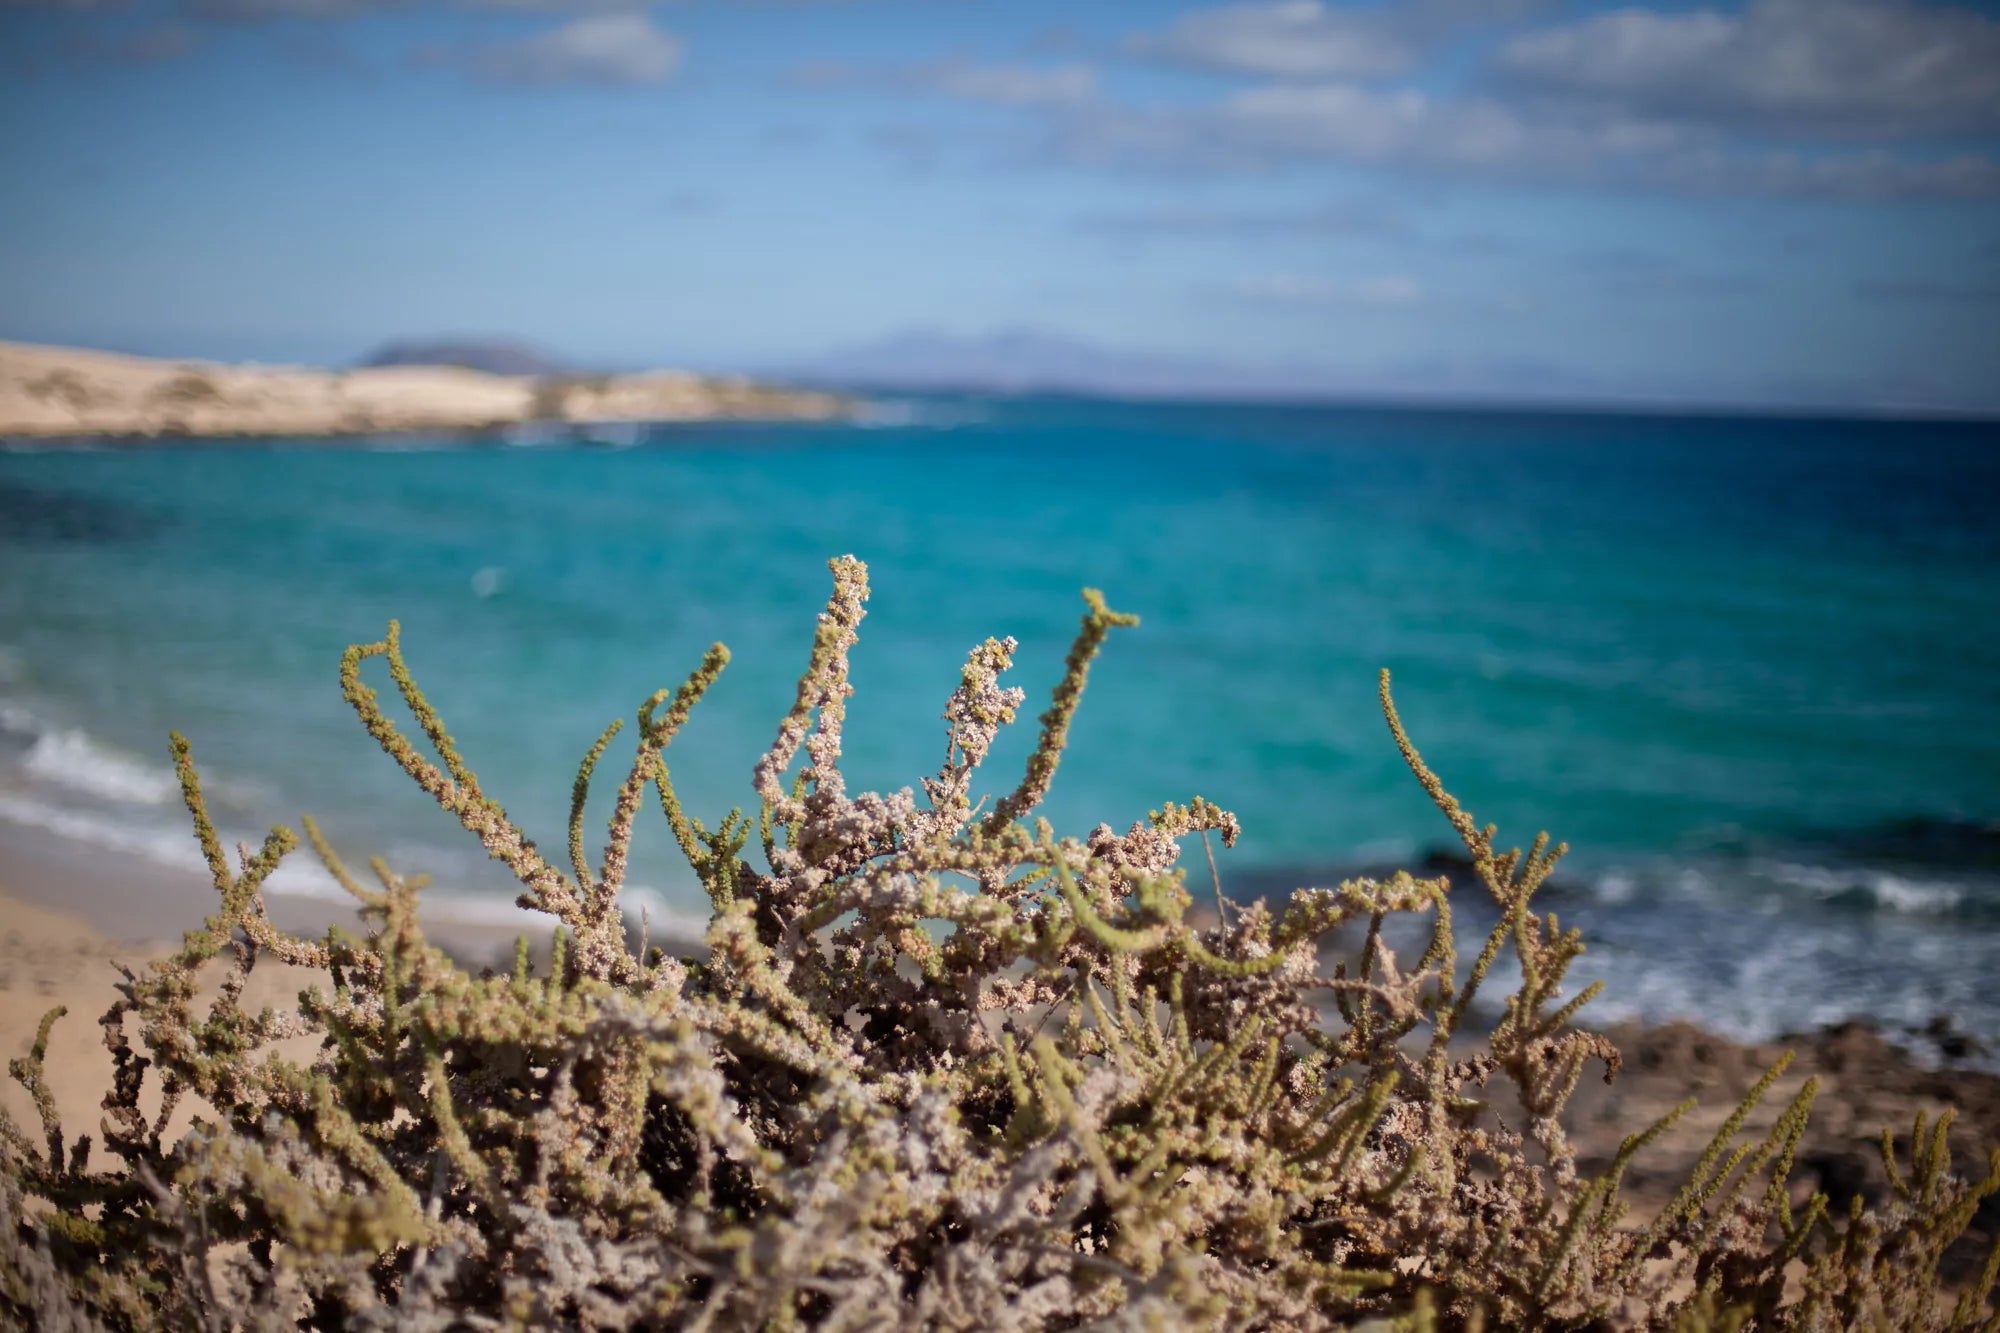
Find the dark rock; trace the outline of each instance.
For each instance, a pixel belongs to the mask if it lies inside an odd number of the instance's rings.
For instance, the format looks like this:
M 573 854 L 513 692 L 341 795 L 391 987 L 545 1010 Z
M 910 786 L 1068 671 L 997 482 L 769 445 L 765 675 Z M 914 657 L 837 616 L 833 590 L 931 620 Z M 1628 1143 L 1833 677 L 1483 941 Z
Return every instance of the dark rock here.
M 1879 1150 L 1871 1146 L 1848 1148 L 1830 1146 L 1804 1153 L 1796 1159 L 1795 1170 L 1801 1178 L 1810 1178 L 1814 1189 L 1827 1195 L 1832 1209 L 1837 1213 L 1844 1213 L 1853 1197 L 1860 1196 L 1871 1206 L 1882 1203 L 1890 1194 L 1890 1184 Z
M 1959 1029 L 1952 1015 L 1940 1013 L 1921 1029 L 1913 1030 L 1915 1034 L 1926 1039 L 1946 1061 L 1959 1062 L 1985 1057 L 1991 1053 L 1991 1048 L 1978 1038 Z

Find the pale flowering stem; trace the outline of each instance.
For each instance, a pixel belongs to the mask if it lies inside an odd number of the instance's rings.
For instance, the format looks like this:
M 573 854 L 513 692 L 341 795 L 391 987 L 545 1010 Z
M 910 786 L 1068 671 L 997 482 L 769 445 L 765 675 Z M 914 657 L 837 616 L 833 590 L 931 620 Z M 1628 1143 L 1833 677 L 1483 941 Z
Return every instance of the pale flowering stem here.
M 569 849 L 576 876 L 585 893 L 592 892 L 594 880 L 585 855 L 582 824 L 591 780 L 596 766 L 610 742 L 622 726 L 622 719 L 613 719 L 587 753 L 580 765 L 573 785 L 569 825 Z
M 657 691 L 639 710 L 640 740 L 632 768 L 620 790 L 608 830 L 609 837 L 602 861 L 600 880 L 590 904 L 595 914 L 606 915 L 623 885 L 628 865 L 633 822 L 648 781 L 653 779 L 659 767 L 659 756 L 685 722 L 695 705 L 727 664 L 730 656 L 725 646 L 717 642 L 706 653 L 701 664 L 679 688 L 665 714 L 656 720 L 654 710 L 667 698 L 668 690 Z
M 791 823 L 804 816 L 802 805 L 787 793 L 781 779 L 807 735 L 814 711 L 818 710 L 818 734 L 810 744 L 811 776 L 819 792 L 836 799 L 844 793 L 837 767 L 847 685 L 847 653 L 856 641 L 869 592 L 866 564 L 848 554 L 828 562 L 835 582 L 825 611 L 820 614 L 808 666 L 800 678 L 796 699 L 781 723 L 772 746 L 753 769 L 753 786 L 779 823 Z
M 438 754 L 444 759 L 453 781 L 463 788 L 478 793 L 477 779 L 460 755 L 440 716 L 417 687 L 401 651 L 399 622 L 391 620 L 386 637 L 386 656 L 392 678 L 407 706 Z
M 409 677 L 397 647 L 398 625 L 392 621 L 385 641 L 349 647 L 343 655 L 340 673 L 343 695 L 370 734 L 413 780 L 478 839 L 491 857 L 504 863 L 525 888 L 521 904 L 556 915 L 572 926 L 581 924 L 583 905 L 571 880 L 546 861 L 499 806 L 485 797 L 474 781 L 455 781 L 423 757 L 382 711 L 375 691 L 360 680 L 361 661 L 374 656 L 389 656 L 400 690 Z M 426 704 L 426 734 L 444 735 L 441 723 Z M 423 699 L 412 681 L 404 695 Z
M 944 762 L 936 778 L 924 780 L 923 785 L 934 806 L 924 825 L 929 836 L 951 836 L 962 830 L 970 817 L 968 791 L 972 773 L 982 764 L 1000 727 L 1012 723 L 1025 696 L 1019 688 L 999 689 L 998 676 L 1010 667 L 1017 642 L 1011 636 L 1003 640 L 989 638 L 972 650 L 961 673 L 961 682 L 948 699 L 943 716 L 949 725 Z
M 1219 871 L 1209 836 L 1209 830 L 1205 827 L 1200 830 L 1200 834 L 1211 873 L 1213 888 L 1217 904 L 1219 924 L 1226 929 L 1228 924 L 1228 904 L 1220 882 Z
M 1082 591 L 1088 608 L 1065 662 L 1065 674 L 1054 689 L 1050 707 L 1041 715 L 1042 733 L 1019 788 L 997 803 L 983 827 L 990 835 L 1037 807 L 1046 796 L 1066 744 L 1069 727 L 1086 685 L 1091 663 L 1112 628 L 1138 626 L 1139 617 L 1110 610 L 1100 590 L 1087 588 Z

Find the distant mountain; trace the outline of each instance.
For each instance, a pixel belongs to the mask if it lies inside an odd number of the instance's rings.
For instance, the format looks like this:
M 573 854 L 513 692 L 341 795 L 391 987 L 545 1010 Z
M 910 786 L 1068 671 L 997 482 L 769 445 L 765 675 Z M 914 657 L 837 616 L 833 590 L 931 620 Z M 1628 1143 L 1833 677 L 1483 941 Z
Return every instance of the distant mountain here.
M 767 372 L 775 377 L 831 387 L 915 392 L 962 391 L 1008 394 L 1065 393 L 1128 398 L 1303 401 L 1446 406 L 1634 405 L 1678 406 L 1701 399 L 1666 386 L 1653 393 L 1618 394 L 1564 366 L 1530 356 L 1473 358 L 1419 357 L 1362 367 L 1300 357 L 1261 362 L 1241 362 L 1195 355 L 1111 349 L 1034 329 L 1018 328 L 980 337 L 916 331 Z
M 932 391 L 965 390 L 1008 393 L 1063 392 L 1141 396 L 1311 396 L 1344 391 L 1326 370 L 1308 365 L 1245 366 L 1193 356 L 1112 350 L 1030 329 L 1015 329 L 977 338 L 916 331 L 826 356 L 787 370 L 791 378 L 864 387 Z
M 445 338 L 445 339 L 397 341 L 382 346 L 359 363 L 363 368 L 414 365 L 457 366 L 505 376 L 542 376 L 560 373 L 566 369 L 564 364 L 540 350 L 521 343 L 501 339 Z

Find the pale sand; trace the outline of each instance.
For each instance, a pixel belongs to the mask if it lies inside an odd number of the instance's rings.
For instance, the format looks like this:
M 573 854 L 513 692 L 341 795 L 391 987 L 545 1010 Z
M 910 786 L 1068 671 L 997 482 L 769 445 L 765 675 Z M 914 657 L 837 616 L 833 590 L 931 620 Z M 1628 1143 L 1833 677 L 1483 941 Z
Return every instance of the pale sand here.
M 100 1142 L 101 1099 L 110 1086 L 112 1062 L 98 1022 L 117 998 L 118 963 L 136 971 L 177 948 L 181 933 L 214 909 L 217 895 L 201 874 L 120 857 L 35 830 L 0 822 L 0 1067 L 29 1052 L 41 1017 L 58 1004 L 69 1011 L 53 1028 L 45 1071 L 69 1141 L 83 1133 Z M 470 968 L 509 962 L 516 935 L 526 933 L 542 955 L 555 923 L 546 915 L 522 911 L 489 923 L 451 920 L 438 913 L 425 921 L 428 935 Z M 366 930 L 350 906 L 339 902 L 271 896 L 266 902 L 276 925 L 315 938 L 334 922 L 358 934 Z M 262 959 L 257 962 L 243 1000 L 247 1008 L 292 1008 L 302 987 L 325 985 L 324 975 Z M 32 1098 L 18 1082 L 0 1073 L 0 1105 L 38 1145 L 44 1140 Z M 309 1036 L 285 1044 L 287 1055 L 310 1061 L 319 1041 Z M 204 1004 L 225 972 L 220 958 L 205 969 Z M 170 1123 L 170 1135 L 204 1109 L 190 1103 Z M 100 1150 L 93 1149 L 92 1166 L 111 1165 Z M 137 1044 L 137 1025 L 128 1022 L 127 1035 Z M 142 1102 L 150 1113 L 159 1103 L 150 1096 Z M 668 939 L 669 948 L 693 947 Z
M 8 898 L 0 902 L 0 1052 L 8 1063 L 28 1053 L 41 1018 L 52 1006 L 67 1006 L 68 1014 L 54 1027 L 46 1071 L 69 1138 L 80 1132 L 97 1134 L 98 1105 L 110 1082 L 112 1063 L 96 1021 L 116 998 L 114 957 L 131 964 L 165 947 L 117 947 L 80 919 Z M 39 1145 L 44 1141 L 34 1103 L 20 1083 L 10 1077 L 0 1087 L 0 1107 Z
M 172 951 L 166 941 L 113 942 L 80 918 L 26 903 L 0 892 L 0 1043 L 0 1055 L 10 1062 L 29 1053 L 43 1016 L 59 1005 L 68 1010 L 52 1027 L 43 1071 L 60 1116 L 66 1148 L 82 1134 L 101 1144 L 102 1098 L 111 1085 L 113 1062 L 98 1021 L 117 999 L 118 963 L 140 972 L 146 963 Z M 301 988 L 313 983 L 312 974 L 265 961 L 259 963 L 244 994 L 246 1008 L 292 1007 Z M 38 1147 L 46 1142 L 37 1106 L 21 1083 L 9 1076 L 0 1088 L 0 1106 Z M 176 1138 L 196 1114 L 213 1114 L 191 1101 L 169 1121 L 169 1135 Z M 294 1058 L 309 1059 L 318 1039 L 306 1038 L 287 1043 Z M 157 1089 L 150 1080 L 141 1104 L 151 1116 L 158 1109 Z M 116 1161 L 93 1145 L 90 1166 L 102 1170 Z M 137 1023 L 127 1024 L 128 1039 L 137 1042 Z M 218 981 L 222 968 L 210 968 Z
M 342 371 L 304 367 L 244 365 L 137 357 L 77 349 L 0 341 L 0 437 L 129 436 L 355 435 L 388 432 L 469 431 L 535 422 L 577 423 L 676 422 L 727 419 L 834 419 L 853 415 L 855 404 L 836 395 L 780 388 L 740 379 L 668 371 L 606 376 L 505 376 L 449 366 L 394 366 Z

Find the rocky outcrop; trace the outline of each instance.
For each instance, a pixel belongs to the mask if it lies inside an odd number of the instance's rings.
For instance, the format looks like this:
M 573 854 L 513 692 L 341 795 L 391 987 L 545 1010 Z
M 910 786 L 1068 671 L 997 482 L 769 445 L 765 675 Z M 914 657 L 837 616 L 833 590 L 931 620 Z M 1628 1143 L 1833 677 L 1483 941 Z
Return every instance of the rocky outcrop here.
M 1699 1105 L 1635 1158 L 1623 1181 L 1633 1211 L 1642 1216 L 1661 1207 L 1686 1179 L 1717 1128 L 1765 1071 L 1788 1050 L 1795 1060 L 1745 1123 L 1752 1135 L 1764 1133 L 1810 1077 L 1818 1080 L 1818 1094 L 1796 1153 L 1792 1181 L 1795 1206 L 1812 1190 L 1824 1191 L 1842 1214 L 1857 1195 L 1873 1206 L 1888 1202 L 1894 1189 L 1879 1146 L 1884 1129 L 1894 1133 L 1904 1169 L 1908 1167 L 1909 1135 L 1919 1112 L 1933 1125 L 1945 1110 L 1956 1116 L 1950 1137 L 1959 1171 L 1978 1179 L 1989 1151 L 2000 1149 L 2000 1076 L 1977 1066 L 1983 1055 L 1980 1045 L 1944 1021 L 1900 1037 L 1868 1023 L 1851 1022 L 1758 1045 L 1739 1044 L 1682 1021 L 1648 1026 L 1628 1022 L 1605 1031 L 1625 1057 L 1622 1069 L 1608 1082 L 1591 1074 L 1579 1086 L 1566 1117 L 1585 1172 L 1608 1170 L 1626 1135 L 1665 1116 L 1681 1099 L 1694 1094 Z M 1964 1283 L 1976 1273 L 2000 1234 L 2000 1196 L 1987 1197 L 1965 1239 L 1944 1256 L 1947 1280 Z M 1507 1106 L 1500 1116 L 1519 1124 L 1519 1111 Z

